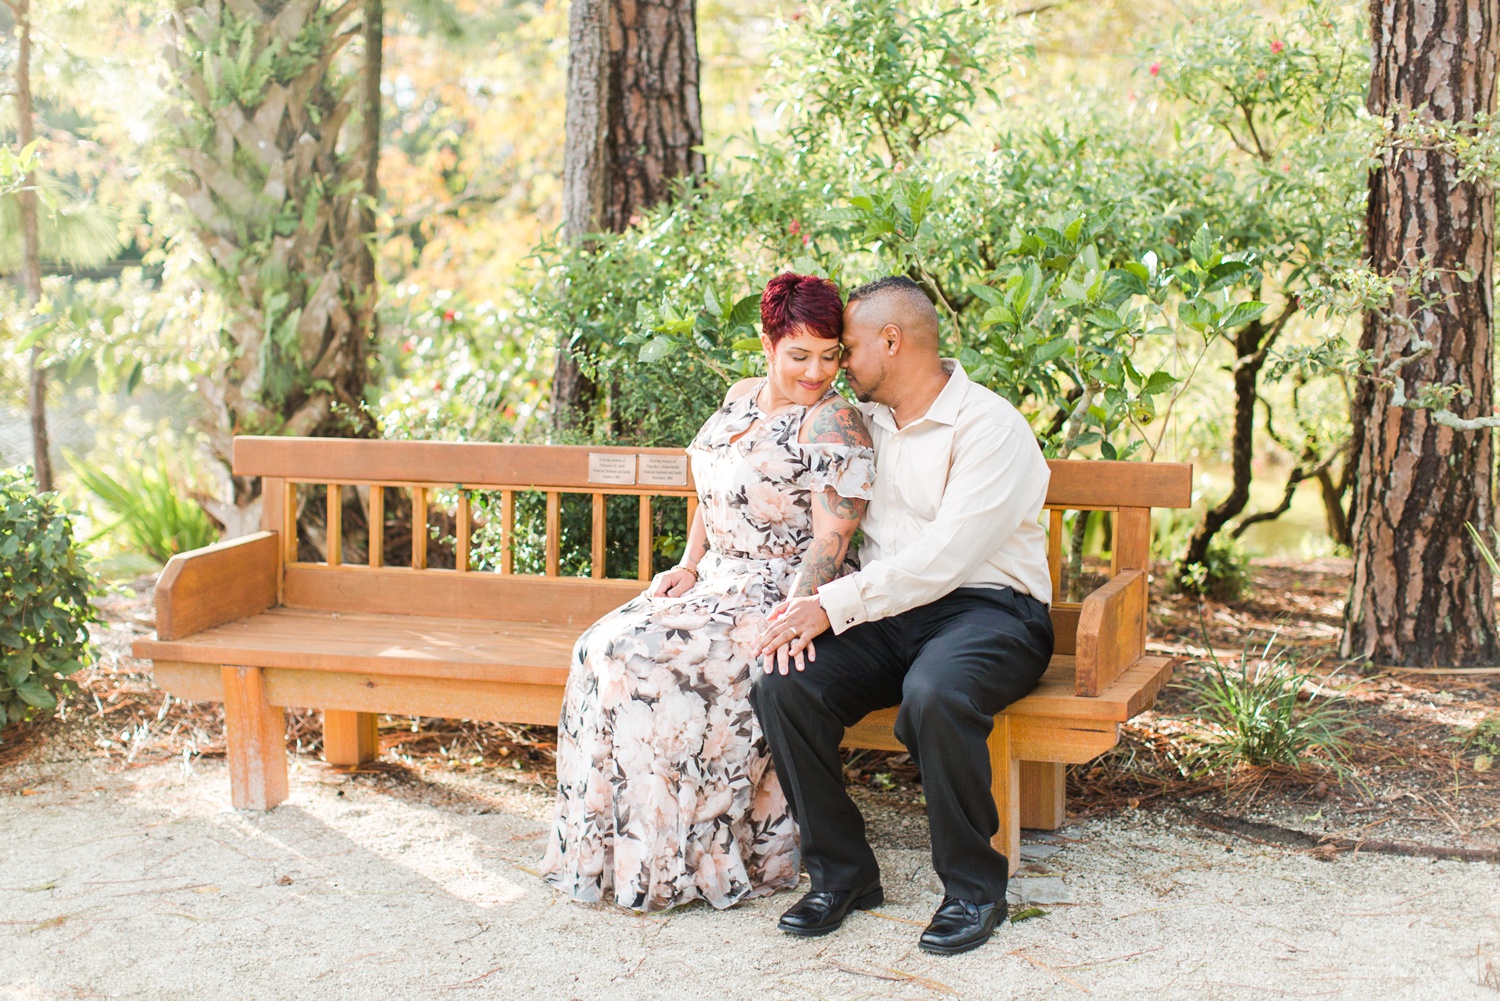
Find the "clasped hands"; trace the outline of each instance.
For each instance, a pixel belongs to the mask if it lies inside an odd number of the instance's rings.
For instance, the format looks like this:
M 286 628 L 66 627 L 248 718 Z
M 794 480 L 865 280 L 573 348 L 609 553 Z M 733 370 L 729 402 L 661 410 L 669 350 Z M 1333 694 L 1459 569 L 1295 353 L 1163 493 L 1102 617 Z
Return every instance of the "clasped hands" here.
M 830 627 L 830 620 L 815 595 L 790 598 L 776 605 L 768 615 L 767 623 L 757 641 L 757 655 L 762 658 L 763 670 L 768 674 L 778 670 L 785 676 L 793 666 L 799 671 L 805 670 L 806 664 L 816 660 L 816 651 L 812 640 Z M 650 597 L 677 597 L 689 591 L 698 581 L 697 573 L 690 568 L 679 566 L 656 575 L 645 594 Z
M 762 659 L 764 673 L 770 674 L 774 670 L 785 676 L 793 665 L 799 671 L 804 671 L 807 663 L 816 661 L 816 652 L 812 640 L 830 627 L 830 621 L 817 596 L 791 597 L 774 607 L 768 617 L 766 626 L 757 641 L 758 654 Z

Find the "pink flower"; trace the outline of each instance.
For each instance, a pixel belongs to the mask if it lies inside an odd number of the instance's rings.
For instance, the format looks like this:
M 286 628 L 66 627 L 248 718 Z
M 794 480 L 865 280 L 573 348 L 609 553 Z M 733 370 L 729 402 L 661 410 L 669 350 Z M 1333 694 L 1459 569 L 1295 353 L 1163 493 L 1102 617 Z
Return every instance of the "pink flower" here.
M 1270 49 L 1273 54 L 1281 54 L 1285 47 L 1284 42 L 1280 40 L 1272 40 L 1270 44 Z
M 416 342 L 414 338 L 408 338 L 402 344 L 401 349 L 403 353 L 410 353 L 414 351 L 416 346 Z
M 788 233 L 795 235 L 799 233 L 801 229 L 800 223 L 797 219 L 790 222 L 787 228 Z
M 746 485 L 747 512 L 751 520 L 762 525 L 780 526 L 797 517 L 798 513 L 793 499 L 789 492 L 763 480 L 759 480 Z
M 810 242 L 810 237 L 804 234 L 801 238 L 803 244 L 807 246 Z
M 456 314 L 454 310 L 448 310 L 443 313 L 443 320 L 446 322 L 454 321 Z
M 1153 62 L 1150 66 L 1148 72 L 1153 77 L 1158 77 L 1161 71 L 1161 66 L 1160 62 Z

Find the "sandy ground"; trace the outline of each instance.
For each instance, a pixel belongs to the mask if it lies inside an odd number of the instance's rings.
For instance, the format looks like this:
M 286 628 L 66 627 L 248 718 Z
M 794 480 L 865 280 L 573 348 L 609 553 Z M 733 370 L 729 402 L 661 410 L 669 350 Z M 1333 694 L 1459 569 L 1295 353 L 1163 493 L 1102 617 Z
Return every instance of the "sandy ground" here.
M 1500 869 L 1491 864 L 1345 854 L 1328 861 L 1139 812 L 1075 825 L 1026 850 L 1031 859 L 1012 889 L 1047 913 L 1007 927 L 982 950 L 950 959 L 926 956 L 914 944 L 938 899 L 920 811 L 896 802 L 866 802 L 881 852 L 888 903 L 822 940 L 790 940 L 773 927 L 791 893 L 717 913 L 700 905 L 650 917 L 562 901 L 533 874 L 550 799 L 542 788 L 476 776 L 343 775 L 309 761 L 295 767 L 290 801 L 266 815 L 232 811 L 222 762 L 110 772 L 97 763 L 50 761 L 7 770 L 0 799 L 0 997 L 206 999 L 459 997 L 635 998 L 1263 998 L 1500 999 Z

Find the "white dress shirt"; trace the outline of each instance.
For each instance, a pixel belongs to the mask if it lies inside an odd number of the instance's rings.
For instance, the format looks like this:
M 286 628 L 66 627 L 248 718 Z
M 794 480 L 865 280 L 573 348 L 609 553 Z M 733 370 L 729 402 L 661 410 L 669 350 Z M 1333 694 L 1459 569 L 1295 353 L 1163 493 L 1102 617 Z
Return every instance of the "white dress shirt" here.
M 817 594 L 835 633 L 936 601 L 959 587 L 1011 587 L 1049 604 L 1052 598 L 1045 531 L 1039 521 L 1051 473 L 1029 424 L 1007 400 L 970 380 L 957 361 L 943 359 L 950 378 L 924 416 L 899 429 L 888 406 L 861 403 L 874 443 L 877 464 L 874 491 L 862 525 L 861 571 L 821 585 Z

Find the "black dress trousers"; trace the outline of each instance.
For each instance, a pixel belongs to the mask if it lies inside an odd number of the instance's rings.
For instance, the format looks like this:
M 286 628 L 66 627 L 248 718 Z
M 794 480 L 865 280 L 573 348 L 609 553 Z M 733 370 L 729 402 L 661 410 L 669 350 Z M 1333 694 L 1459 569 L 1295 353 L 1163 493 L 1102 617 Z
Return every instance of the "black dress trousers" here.
M 860 624 L 839 635 L 825 633 L 815 641 L 817 659 L 800 672 L 764 674 L 757 670 L 751 698 L 798 826 L 802 853 L 814 890 L 858 889 L 878 878 L 878 866 L 865 835 L 864 819 L 844 788 L 839 747 L 846 728 L 875 710 L 900 704 L 895 730 L 920 770 L 927 806 L 934 866 L 948 895 L 980 904 L 1004 899 L 1008 861 L 989 844 L 1000 824 L 991 792 L 991 768 L 987 744 L 995 714 L 1027 694 L 1046 671 L 1055 641 L 1046 604 L 1008 588 L 960 588 L 935 602 L 886 619 Z

